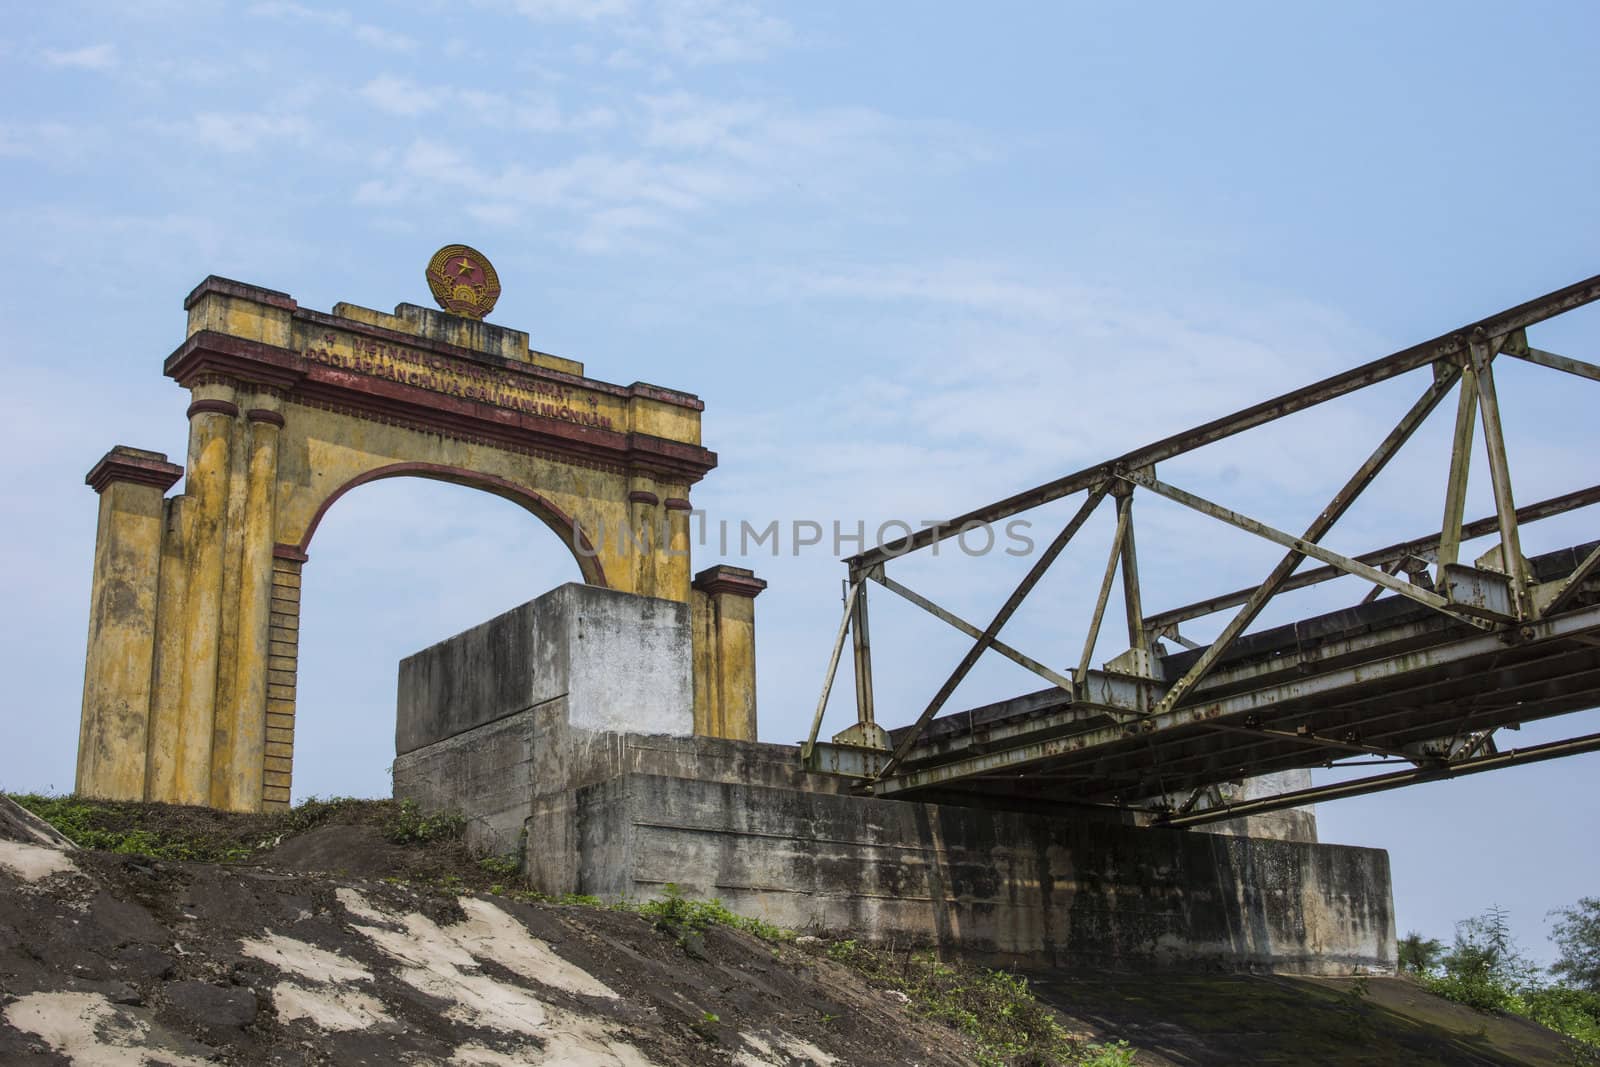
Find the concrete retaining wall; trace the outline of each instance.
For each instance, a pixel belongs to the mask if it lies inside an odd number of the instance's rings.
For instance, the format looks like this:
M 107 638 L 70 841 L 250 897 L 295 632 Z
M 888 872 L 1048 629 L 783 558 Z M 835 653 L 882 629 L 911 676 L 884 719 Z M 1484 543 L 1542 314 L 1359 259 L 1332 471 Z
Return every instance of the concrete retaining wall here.
M 641 774 L 627 774 L 578 790 L 571 815 L 549 811 L 529 820 L 529 868 L 550 879 L 546 891 L 590 893 L 611 899 L 657 896 L 670 881 L 694 897 L 720 897 L 734 910 L 785 926 L 835 931 L 870 940 L 935 943 L 965 954 L 1024 967 L 1253 969 L 1319 974 L 1393 970 L 1395 945 L 1387 854 L 1379 850 L 1154 829 Z

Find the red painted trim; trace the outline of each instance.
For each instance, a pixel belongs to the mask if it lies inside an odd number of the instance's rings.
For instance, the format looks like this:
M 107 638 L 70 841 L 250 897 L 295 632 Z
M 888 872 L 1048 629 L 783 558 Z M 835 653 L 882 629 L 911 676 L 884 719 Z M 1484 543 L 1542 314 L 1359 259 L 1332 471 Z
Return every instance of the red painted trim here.
M 285 418 L 281 413 L 268 409 L 254 408 L 247 412 L 248 421 L 266 423 L 281 428 L 285 425 Z
M 226 415 L 230 417 L 235 417 L 240 413 L 237 405 L 231 402 L 213 399 L 200 399 L 190 404 L 186 412 L 186 417 L 191 419 L 196 415 L 202 413 L 217 413 Z
M 308 309 L 300 309 L 295 314 L 294 319 L 321 327 L 390 341 L 423 352 L 468 360 L 474 364 L 492 366 L 518 375 L 555 381 L 621 397 L 643 397 L 696 411 L 704 411 L 704 402 L 695 394 L 644 383 L 622 386 L 518 359 L 512 359 L 420 335 L 347 319 Z
M 488 402 L 437 393 L 424 388 L 310 360 L 290 350 L 202 330 L 191 337 L 167 359 L 164 371 L 184 385 L 205 374 L 283 387 L 293 400 L 350 409 L 380 420 L 400 420 L 431 432 L 479 440 L 493 446 L 554 451 L 573 458 L 651 474 L 675 482 L 696 483 L 717 465 L 717 454 L 700 446 L 641 434 L 596 428 L 503 407 Z M 560 375 L 590 390 L 615 391 L 620 387 Z M 529 375 L 528 364 L 517 364 L 507 370 L 514 375 Z
M 690 501 L 683 498 L 667 498 L 664 502 L 664 507 L 669 510 L 678 511 L 690 511 L 693 509 Z
M 659 497 L 654 493 L 648 491 L 638 490 L 633 490 L 628 495 L 628 501 L 631 503 L 639 503 L 654 506 L 659 503 Z
M 754 598 L 767 588 L 767 581 L 757 578 L 750 570 L 720 563 L 702 571 L 693 578 L 692 587 L 712 595 L 730 594 Z
M 306 553 L 296 546 L 279 543 L 274 545 L 273 554 L 274 558 L 289 560 L 302 563 L 307 562 L 309 558 Z
M 181 478 L 184 470 L 182 466 L 168 462 L 165 454 L 131 449 L 120 446 L 106 453 L 91 469 L 84 480 L 97 493 L 103 493 L 112 483 L 123 482 L 155 487 L 164 493 Z
M 412 476 L 444 481 L 489 492 L 520 505 L 546 524 L 572 550 L 586 584 L 609 587 L 595 547 L 586 532 L 564 511 L 536 492 L 503 478 L 453 466 L 416 462 L 403 462 L 388 465 L 357 475 L 333 491 L 317 508 L 297 549 L 304 559 L 310 542 L 325 514 L 334 502 L 354 488 L 375 481 L 396 477 Z

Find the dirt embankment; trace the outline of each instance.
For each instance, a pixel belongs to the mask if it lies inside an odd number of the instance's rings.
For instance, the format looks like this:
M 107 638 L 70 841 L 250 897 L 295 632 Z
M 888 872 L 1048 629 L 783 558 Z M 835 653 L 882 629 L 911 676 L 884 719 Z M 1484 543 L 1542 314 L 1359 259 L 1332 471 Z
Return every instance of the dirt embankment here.
M 1235 1067 L 1242 1064 L 1553 1066 L 1595 1063 L 1559 1036 L 1524 1020 L 1478 1015 L 1399 979 L 1318 980 L 1243 976 L 1034 976 L 1031 985 L 1006 976 L 764 928 L 707 905 L 680 901 L 644 911 L 534 900 L 516 891 L 513 866 L 466 851 L 457 825 L 385 801 L 312 804 L 278 816 L 243 816 L 155 805 L 86 805 L 68 798 L 39 804 L 71 841 L 0 797 L 0 1064 L 156 1065 L 245 1064 L 499 1065 L 929 1067 L 1003 1063 L 1011 1067 Z M 1107 1035 L 1126 1037 L 1133 1049 L 1100 1046 Z
M 372 805 L 299 832 L 209 812 L 127 806 L 127 822 L 102 831 L 145 834 L 138 847 L 235 856 L 227 864 L 75 850 L 12 831 L 0 846 L 0 1064 L 401 1064 L 792 1065 L 960 1065 L 974 1063 L 975 1047 L 956 1032 L 913 1016 L 904 997 L 870 986 L 856 970 L 830 960 L 817 944 L 774 943 L 716 923 L 672 925 L 647 915 L 592 906 L 524 902 L 485 891 L 508 873 L 469 855 L 447 832 L 432 842 L 394 843 L 393 806 Z

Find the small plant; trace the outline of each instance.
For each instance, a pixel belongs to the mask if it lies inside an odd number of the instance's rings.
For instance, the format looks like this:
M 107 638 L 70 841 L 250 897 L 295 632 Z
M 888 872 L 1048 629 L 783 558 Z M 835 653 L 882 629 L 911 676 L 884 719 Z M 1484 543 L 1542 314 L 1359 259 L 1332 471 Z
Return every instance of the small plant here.
M 1118 1041 L 1114 1043 L 1099 1043 L 1091 1045 L 1084 1049 L 1082 1057 L 1078 1061 L 1077 1067 L 1135 1067 L 1135 1052 L 1126 1041 Z
M 478 860 L 479 868 L 488 874 L 503 877 L 513 877 L 520 873 L 521 866 L 518 858 L 514 853 L 503 856 L 485 856 Z
M 738 915 L 729 910 L 719 899 L 700 901 L 688 898 L 676 883 L 664 885 L 662 898 L 643 903 L 638 908 L 639 913 L 654 920 L 657 927 L 680 936 L 685 933 L 698 933 L 711 925 L 722 925 L 746 931 L 769 943 L 792 941 L 796 936 L 794 932 L 757 919 Z
M 424 815 L 413 800 L 405 800 L 396 805 L 382 826 L 383 835 L 390 842 L 401 845 L 422 844 L 459 838 L 464 834 L 466 820 L 457 813 L 447 812 Z
M 942 960 L 931 952 L 896 953 L 848 939 L 830 943 L 825 950 L 829 959 L 857 970 L 873 985 L 897 991 L 908 999 L 910 1011 L 964 1033 L 979 1047 L 978 1062 L 994 1067 L 1018 1060 L 1031 1063 L 1080 1064 L 1083 1052 L 1118 1051 L 1118 1046 L 1101 1046 L 1088 1050 L 1080 1048 L 1050 1009 L 1035 998 L 1027 980 L 1021 976 Z M 1095 1067 L 1119 1067 L 1132 1062 L 1130 1050 L 1124 1059 L 1087 1060 Z

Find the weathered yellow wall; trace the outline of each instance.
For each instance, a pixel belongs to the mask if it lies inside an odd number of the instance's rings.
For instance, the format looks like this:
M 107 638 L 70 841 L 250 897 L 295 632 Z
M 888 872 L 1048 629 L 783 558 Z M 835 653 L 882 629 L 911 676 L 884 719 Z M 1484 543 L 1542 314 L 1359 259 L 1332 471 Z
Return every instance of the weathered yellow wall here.
M 703 572 L 695 578 L 690 610 L 694 636 L 695 731 L 700 735 L 751 741 L 757 740 L 754 599 L 766 585 L 746 569 L 718 565 Z
M 145 786 L 145 758 L 154 655 L 156 607 L 163 524 L 163 490 L 152 486 L 117 481 L 101 491 L 94 568 L 77 775 L 77 792 L 96 797 L 120 800 L 142 800 Z
M 321 515 L 346 491 L 379 477 L 420 476 L 452 481 L 504 496 L 532 512 L 569 545 L 585 580 L 627 592 L 690 602 L 688 486 L 716 461 L 701 449 L 699 402 L 652 386 L 621 387 L 581 378 L 582 365 L 529 350 L 526 334 L 485 323 L 456 324 L 435 312 L 402 304 L 394 316 L 341 304 L 342 318 L 300 311 L 288 295 L 210 278 L 189 299 L 188 345 L 167 366 L 192 394 L 186 492 L 164 503 L 158 486 L 115 483 L 102 496 L 80 752 L 80 788 L 103 795 L 250 810 L 287 804 L 291 784 L 298 648 L 300 570 Z M 721 621 L 707 633 L 706 655 L 716 656 L 717 719 L 707 729 L 722 736 L 754 736 L 753 631 L 748 597 L 717 595 Z M 439 395 L 432 422 L 399 416 L 410 402 L 396 390 Z M 561 432 L 530 436 L 551 444 L 519 448 L 516 425 L 545 418 Z M 479 348 L 492 359 L 479 366 L 437 343 Z M 507 412 L 507 428 L 483 424 L 482 405 Z M 514 360 L 540 368 L 510 372 L 494 360 Z M 203 361 L 188 371 L 179 359 L 192 349 Z M 317 390 L 296 391 L 313 368 Z M 355 407 L 336 402 L 346 388 Z

